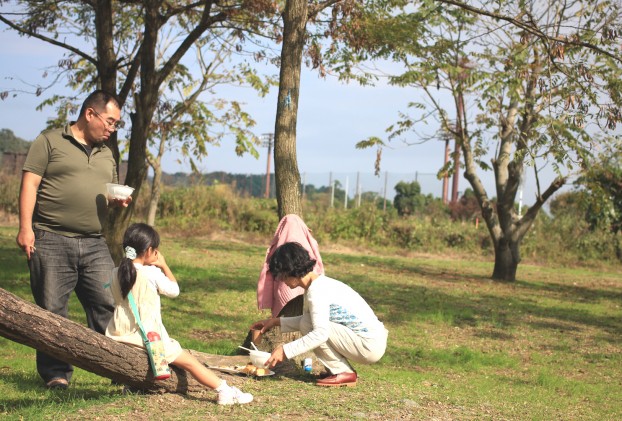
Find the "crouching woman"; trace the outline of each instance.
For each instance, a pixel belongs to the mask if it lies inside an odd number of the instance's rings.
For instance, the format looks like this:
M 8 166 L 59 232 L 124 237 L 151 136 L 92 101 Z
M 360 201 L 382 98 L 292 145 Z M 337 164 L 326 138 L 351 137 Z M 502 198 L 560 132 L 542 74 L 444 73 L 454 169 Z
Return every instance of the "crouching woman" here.
M 267 366 L 272 367 L 288 358 L 312 351 L 328 371 L 320 375 L 316 382 L 317 386 L 355 386 L 357 382 L 357 374 L 350 362 L 369 364 L 377 362 L 384 354 L 386 349 L 388 332 L 364 299 L 348 285 L 324 275 L 319 275 L 312 271 L 316 261 L 311 259 L 306 249 L 298 243 L 290 242 L 279 247 L 270 258 L 269 269 L 274 279 L 284 283 L 290 288 L 302 287 L 304 291 L 304 308 L 302 316 L 271 318 L 254 323 L 251 327 L 264 333 L 275 326 L 280 326 L 282 332 L 300 331 L 303 337 L 275 348 L 266 362 Z

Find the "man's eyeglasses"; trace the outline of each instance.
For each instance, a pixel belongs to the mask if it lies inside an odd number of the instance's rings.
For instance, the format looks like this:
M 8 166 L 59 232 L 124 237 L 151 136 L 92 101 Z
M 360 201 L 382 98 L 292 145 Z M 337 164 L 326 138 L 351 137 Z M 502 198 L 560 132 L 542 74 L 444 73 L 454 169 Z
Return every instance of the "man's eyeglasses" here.
M 124 122 L 121 120 L 115 121 L 112 119 L 106 119 L 95 110 L 95 109 L 91 108 L 92 111 L 105 123 L 108 128 L 114 131 L 116 131 L 124 127 Z

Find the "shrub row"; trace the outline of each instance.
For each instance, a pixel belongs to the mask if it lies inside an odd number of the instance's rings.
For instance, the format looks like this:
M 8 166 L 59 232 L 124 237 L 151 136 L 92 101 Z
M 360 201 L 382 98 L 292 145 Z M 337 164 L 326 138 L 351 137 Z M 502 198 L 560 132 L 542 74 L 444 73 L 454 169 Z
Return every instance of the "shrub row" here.
M 449 210 L 436 207 L 428 209 L 427 214 L 400 217 L 394 208 L 389 207 L 385 210 L 374 202 L 364 203 L 359 207 L 349 209 L 331 208 L 320 197 L 303 203 L 305 220 L 319 242 L 330 242 L 369 247 L 379 247 L 427 253 L 458 253 L 492 257 L 494 252 L 488 232 L 483 223 L 452 221 Z M 194 235 L 203 235 L 215 230 L 237 232 L 257 233 L 268 240 L 273 234 L 278 223 L 276 200 L 239 197 L 229 185 L 220 184 L 211 186 L 164 187 L 159 204 L 156 225 L 162 229 Z M 542 211 L 521 245 L 521 254 L 527 261 L 562 264 L 591 264 L 616 262 L 622 243 L 621 236 L 604 231 L 594 231 L 579 217 L 568 215 L 552 218 Z M 4 175 L 0 179 L 0 209 L 13 214 L 18 212 L 17 200 L 20 180 Z M 145 185 L 136 201 L 135 220 L 143 220 L 149 187 Z

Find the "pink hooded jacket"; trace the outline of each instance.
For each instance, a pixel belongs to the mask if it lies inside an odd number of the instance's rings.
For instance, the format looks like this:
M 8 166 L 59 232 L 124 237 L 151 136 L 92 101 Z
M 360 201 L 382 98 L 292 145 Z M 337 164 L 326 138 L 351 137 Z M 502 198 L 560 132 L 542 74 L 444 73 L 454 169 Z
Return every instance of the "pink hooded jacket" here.
M 275 280 L 269 270 L 269 260 L 276 249 L 283 244 L 289 242 L 299 242 L 309 253 L 311 258 L 317 261 L 313 271 L 319 275 L 324 274 L 324 269 L 319 250 L 317 241 L 313 238 L 311 231 L 300 217 L 294 214 L 290 214 L 283 217 L 279 223 L 274 236 L 267 250 L 265 261 L 259 277 L 257 291 L 257 301 L 259 309 L 265 309 L 270 308 L 272 311 L 272 316 L 276 317 L 287 302 L 299 295 L 304 294 L 304 289 L 300 287 L 291 289 L 281 282 Z

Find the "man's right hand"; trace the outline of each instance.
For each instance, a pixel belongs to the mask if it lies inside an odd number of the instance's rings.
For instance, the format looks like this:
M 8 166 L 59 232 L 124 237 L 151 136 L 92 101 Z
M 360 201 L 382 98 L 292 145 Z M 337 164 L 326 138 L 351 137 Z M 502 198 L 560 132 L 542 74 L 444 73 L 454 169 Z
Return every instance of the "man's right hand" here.
M 35 240 L 34 231 L 30 228 L 20 229 L 16 238 L 16 243 L 26 254 L 29 261 L 31 258 L 31 254 L 36 250 L 35 245 Z

